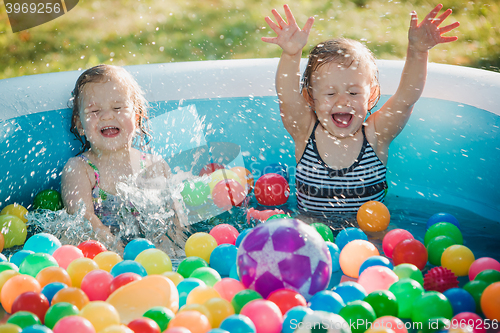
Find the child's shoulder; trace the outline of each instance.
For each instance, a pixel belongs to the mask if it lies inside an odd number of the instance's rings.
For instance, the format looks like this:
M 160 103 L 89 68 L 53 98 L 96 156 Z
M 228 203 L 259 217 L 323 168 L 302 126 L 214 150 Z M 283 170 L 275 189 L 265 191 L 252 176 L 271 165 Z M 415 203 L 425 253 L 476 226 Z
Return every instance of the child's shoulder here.
M 83 156 L 85 155 L 82 155 L 84 154 L 69 158 L 65 165 L 65 168 L 69 168 L 78 169 L 85 168 L 88 164 L 88 163 Z

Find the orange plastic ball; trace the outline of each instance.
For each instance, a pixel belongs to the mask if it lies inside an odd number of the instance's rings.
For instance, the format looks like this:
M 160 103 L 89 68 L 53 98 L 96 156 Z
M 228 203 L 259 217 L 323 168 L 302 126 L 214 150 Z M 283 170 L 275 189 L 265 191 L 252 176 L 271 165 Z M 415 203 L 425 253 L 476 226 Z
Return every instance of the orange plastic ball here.
M 69 264 L 67 268 L 67 272 L 71 278 L 72 286 L 79 288 L 84 277 L 87 273 L 93 270 L 100 269 L 97 263 L 91 259 L 87 258 L 78 258 L 73 261 Z
M 52 299 L 51 303 L 52 305 L 58 303 L 62 302 L 66 302 L 74 305 L 80 310 L 87 304 L 89 303 L 89 299 L 87 295 L 81 289 L 74 287 L 70 287 L 59 290 Z
M 1 232 L 0 234 L 0 252 L 2 252 L 4 248 L 5 243 L 5 239 L 3 234 Z
M 168 329 L 175 327 L 183 327 L 188 329 L 192 333 L 205 333 L 211 329 L 210 323 L 207 317 L 201 313 L 197 311 L 182 311 L 177 314 L 173 319 L 171 319 L 168 325 Z
M 452 245 L 445 249 L 441 256 L 441 266 L 449 269 L 457 276 L 467 276 L 470 267 L 475 260 L 474 255 L 470 249 L 462 245 Z
M 486 317 L 492 321 L 500 321 L 500 282 L 495 282 L 486 287 L 483 292 L 480 299 L 481 307 L 483 313 Z
M 220 298 L 221 297 L 219 293 L 213 288 L 208 286 L 198 286 L 193 289 L 188 295 L 186 299 L 186 304 L 192 304 L 194 303 L 199 304 L 203 304 L 210 299 L 216 297 Z
M 211 326 L 214 327 L 212 319 L 212 316 L 210 312 L 204 305 L 200 304 L 192 303 L 194 304 L 187 304 L 182 307 L 179 311 L 179 312 L 192 311 L 197 311 L 206 316 Z
M 0 300 L 2 305 L 6 312 L 11 313 L 13 303 L 18 296 L 25 292 L 32 291 L 32 292 L 41 293 L 41 287 L 38 281 L 33 277 L 26 275 L 21 274 L 13 276 L 8 280 L 4 284 L 0 293 Z
M 377 232 L 381 231 L 386 230 L 390 222 L 390 215 L 389 211 L 386 206 L 382 203 L 377 201 L 369 201 L 364 204 L 358 209 L 357 216 L 357 221 L 359 226 L 363 231 L 372 232 Z
M 359 270 L 364 261 L 370 257 L 379 255 L 379 251 L 373 244 L 368 241 L 362 240 L 353 240 L 345 245 L 340 254 L 339 259 L 340 266 L 344 274 L 350 277 L 355 278 L 359 278 Z
M 36 279 L 40 284 L 42 288 L 48 284 L 54 282 L 60 282 L 65 284 L 69 287 L 73 286 L 72 285 L 71 277 L 69 275 L 62 267 L 52 267 L 47 267 L 42 270 L 37 274 Z

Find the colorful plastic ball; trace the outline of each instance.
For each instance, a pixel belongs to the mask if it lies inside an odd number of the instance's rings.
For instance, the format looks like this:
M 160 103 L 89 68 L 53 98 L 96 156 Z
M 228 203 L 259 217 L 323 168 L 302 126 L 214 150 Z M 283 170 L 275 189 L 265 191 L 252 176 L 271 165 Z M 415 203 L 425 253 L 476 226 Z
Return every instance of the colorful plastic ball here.
M 208 266 L 207 262 L 203 259 L 199 257 L 193 256 L 184 259 L 179 265 L 177 269 L 177 273 L 181 274 L 184 278 L 188 278 L 191 274 L 192 272 L 198 268 L 204 267 L 208 267 Z
M 456 315 L 452 318 L 451 325 L 449 325 L 450 329 L 455 328 L 466 328 L 474 333 L 486 333 L 485 325 L 486 321 L 482 317 L 475 313 L 471 312 L 463 312 Z
M 277 333 L 281 332 L 283 321 L 283 316 L 278 306 L 270 301 L 257 299 L 249 302 L 241 309 L 240 314 L 248 317 L 254 323 L 257 332 L 262 333 Z
M 348 323 L 364 323 L 361 325 L 352 325 L 351 328 L 352 333 L 363 333 L 366 329 L 368 324 L 374 322 L 376 318 L 375 312 L 371 305 L 366 302 L 360 300 L 356 300 L 346 304 L 346 306 L 340 310 L 339 315 Z
M 135 273 L 143 277 L 148 276 L 147 272 L 143 266 L 139 263 L 135 261 L 131 260 L 123 260 L 115 265 L 111 270 L 110 273 L 115 277 L 116 277 L 121 274 L 126 273 Z
M 36 277 L 39 272 L 45 268 L 50 267 L 58 267 L 57 261 L 50 255 L 45 253 L 33 253 L 26 257 L 21 264 L 18 271 L 22 274 L 26 274 L 31 276 Z
M 55 211 L 63 209 L 63 204 L 61 195 L 58 191 L 50 189 L 46 189 L 38 193 L 35 197 L 33 203 L 33 209 L 46 209 L 50 210 Z
M 3 233 L 0 232 L 0 252 L 3 251 L 5 243 L 5 239 Z M 5 261 L 7 261 L 6 259 Z
M 367 268 L 359 275 L 358 282 L 365 289 L 368 294 L 376 290 L 387 290 L 395 282 L 399 280 L 399 277 L 389 268 L 385 266 L 372 266 Z
M 13 314 L 7 319 L 7 323 L 13 324 L 18 326 L 23 329 L 30 326 L 38 324 L 42 324 L 41 323 L 38 317 L 34 314 L 30 312 L 26 311 L 20 311 Z
M 481 297 L 484 291 L 488 285 L 486 282 L 478 280 L 474 280 L 466 283 L 462 288 L 468 292 L 474 299 L 476 305 L 476 309 L 475 312 L 480 313 L 481 313 Z
M 179 294 L 179 307 L 181 307 L 186 304 L 186 301 L 187 297 L 192 290 L 197 287 L 202 286 L 206 286 L 206 285 L 202 280 L 195 278 L 186 278 L 177 285 L 177 289 Z
M 232 304 L 236 314 L 239 314 L 242 308 L 248 303 L 254 300 L 259 299 L 263 299 L 261 295 L 257 292 L 253 290 L 249 289 L 246 289 L 241 291 L 234 295 L 233 299 L 231 300 L 231 304 Z
M 68 286 L 72 286 L 71 278 L 67 272 L 67 271 L 60 267 L 51 266 L 53 267 L 47 267 L 43 269 L 37 274 L 36 279 L 40 283 L 41 287 L 45 287 L 48 284 L 55 282 L 59 282 L 64 284 Z
M 212 196 L 213 196 L 213 192 L 216 185 L 223 181 L 233 180 L 240 184 L 243 191 L 245 194 L 246 181 L 242 181 L 238 176 L 237 174 L 230 170 L 226 169 L 219 169 L 210 174 L 210 180 L 208 184 L 210 188 Z
M 34 253 L 33 251 L 25 250 L 20 250 L 16 252 L 10 257 L 10 258 L 9 262 L 16 265 L 18 267 L 19 267 L 24 259 L 29 255 Z
M 0 215 L 8 215 L 15 216 L 21 219 L 24 223 L 28 222 L 26 215 L 29 211 L 24 207 L 23 206 L 16 203 L 5 206 L 2 210 L 1 209 Z
M 204 262 L 210 263 L 210 257 L 211 253 L 217 246 L 217 242 L 214 237 L 207 233 L 202 232 L 198 232 L 190 236 L 186 242 L 185 247 L 185 252 L 187 257 L 195 256 L 201 258 L 206 261 Z
M 252 228 L 249 228 L 242 230 L 240 234 L 238 236 L 236 240 L 235 245 L 237 247 L 239 247 L 241 243 L 247 234 L 252 231 Z
M 98 265 L 92 260 L 88 258 L 78 258 L 73 261 L 69 264 L 67 268 L 67 272 L 71 278 L 71 286 L 80 288 L 84 276 L 88 273 L 94 270 L 99 269 Z
M 111 270 L 115 265 L 123 260 L 120 256 L 120 255 L 115 252 L 111 251 L 105 251 L 96 255 L 93 260 L 98 264 L 99 268 L 108 272 L 112 271 Z
M 209 185 L 202 181 L 185 181 L 181 194 L 185 203 L 190 206 L 199 206 L 205 203 L 207 199 L 210 194 L 210 189 Z
M 220 275 L 225 277 L 229 276 L 230 270 L 232 266 L 236 263 L 238 249 L 235 245 L 229 244 L 221 244 L 216 247 L 212 252 L 210 258 L 210 267 L 216 270 Z
M 135 260 L 138 254 L 145 250 L 149 249 L 153 249 L 156 247 L 155 246 L 152 242 L 147 239 L 143 238 L 137 238 L 132 240 L 128 243 L 127 244 L 124 249 L 123 260 Z
M 397 333 L 408 333 L 408 331 L 403 321 L 395 316 L 383 316 L 378 318 L 372 323 L 372 327 L 377 328 L 386 328 L 392 330 Z
M 457 244 L 455 240 L 450 237 L 446 236 L 438 236 L 429 241 L 426 247 L 428 251 L 428 260 L 432 265 L 437 266 L 441 266 L 441 258 L 442 254 L 445 250 L 447 248 L 453 245 Z
M 454 225 L 450 223 L 446 222 L 440 222 L 431 226 L 426 232 L 424 238 L 424 243 L 426 247 L 429 242 L 433 239 L 438 236 L 447 236 L 455 240 L 456 244 L 461 245 L 463 244 L 463 236 L 460 230 Z
M 421 284 L 414 280 L 409 278 L 402 278 L 389 287 L 389 291 L 394 294 L 398 302 L 398 318 L 411 318 L 413 306 L 414 301 L 418 298 L 424 293 L 424 289 Z
M 23 245 L 26 239 L 27 235 L 27 228 L 25 223 L 19 218 L 15 216 L 9 215 L 0 215 L 0 230 L 3 235 L 4 241 L 4 248 L 10 248 L 19 245 Z
M 285 288 L 273 291 L 267 298 L 267 300 L 272 302 L 276 304 L 279 308 L 283 316 L 287 311 L 296 306 L 307 306 L 307 302 L 303 296 L 296 291 L 290 289 Z
M 342 252 L 342 250 L 345 246 L 347 244 L 352 241 L 357 240 L 363 240 L 368 241 L 368 237 L 361 229 L 357 228 L 350 227 L 348 228 L 342 229 L 338 234 L 335 239 L 335 243 L 339 248 Z
M 389 211 L 386 206 L 382 203 L 378 201 L 368 201 L 361 206 L 358 210 L 357 215 L 357 221 L 359 226 L 361 230 L 369 232 L 377 232 L 381 231 L 386 230 L 389 225 L 390 221 L 390 215 Z
M 166 332 L 170 332 L 169 330 L 175 327 L 182 327 L 188 329 L 192 333 L 205 333 L 211 329 L 210 323 L 207 317 L 203 314 L 197 311 L 180 311 L 169 323 L 168 328 Z
M 287 167 L 278 163 L 272 163 L 264 167 L 262 174 L 264 174 L 263 175 L 272 173 L 280 175 L 286 179 L 288 182 L 289 178 L 288 171 L 287 172 Z
M 442 255 L 441 260 L 441 265 L 446 268 L 450 269 L 455 275 L 460 276 L 467 276 L 470 268 L 475 259 L 474 255 L 470 249 L 462 245 L 452 245 L 445 250 Z
M 500 272 L 496 270 L 488 269 L 489 270 L 484 270 L 476 275 L 475 279 L 473 280 L 480 280 L 485 282 L 489 285 L 493 283 L 498 282 L 500 281 Z
M 162 332 L 167 329 L 169 323 L 175 316 L 174 312 L 170 309 L 162 306 L 157 306 L 152 308 L 151 308 L 147 311 L 144 313 L 143 317 L 145 317 L 151 319 L 155 321 L 159 327 L 161 332 Z
M 470 293 L 465 290 L 461 288 L 452 288 L 443 292 L 443 295 L 447 298 L 451 305 L 453 310 L 453 314 L 456 315 L 462 312 L 475 312 L 476 306 L 474 299 Z
M 205 175 L 209 175 L 216 171 L 217 170 L 225 169 L 225 167 L 223 164 L 217 163 L 210 163 L 206 165 L 200 170 L 199 175 L 200 177 Z
M 9 261 L 5 255 L 1 253 L 0 254 L 0 262 L 9 262 Z M 0 233 L 1 236 L 0 237 L 2 237 L 4 236 Z M 1 244 L 1 240 L 0 242 Z
M 489 285 L 483 292 L 480 300 L 481 308 L 485 316 L 492 321 L 500 321 L 500 282 L 496 282 Z
M 54 305 L 54 304 L 63 302 L 72 304 L 76 306 L 80 311 L 85 305 L 89 303 L 88 297 L 81 289 L 74 287 L 67 287 L 69 288 L 64 288 L 60 290 L 53 296 L 51 304 Z
M 458 280 L 455 274 L 450 270 L 446 268 L 438 266 L 433 268 L 426 273 L 424 277 L 424 289 L 428 291 L 434 291 L 443 292 L 449 289 L 458 287 Z
M 392 258 L 395 265 L 406 263 L 414 264 L 416 266 L 422 271 L 427 263 L 428 255 L 427 250 L 424 245 L 419 241 L 415 239 L 407 239 L 400 242 L 394 247 L 393 254 Z
M 442 222 L 447 222 L 452 224 L 459 228 L 460 228 L 460 225 L 457 219 L 452 215 L 448 213 L 436 213 L 429 218 L 426 225 L 427 229 L 428 229 L 433 225 Z
M 238 270 L 236 262 L 231 268 L 230 272 L 229 277 L 234 279 L 238 281 L 240 281 L 238 274 Z
M 373 256 L 378 256 L 379 252 L 377 248 L 371 243 L 369 241 L 357 239 L 349 242 L 343 248 L 340 253 L 339 260 L 340 266 L 344 274 L 350 277 L 357 278 L 359 277 L 359 270 L 364 261 L 369 258 Z
M 218 245 L 225 244 L 230 244 L 235 245 L 237 239 L 239 235 L 239 233 L 235 227 L 228 224 L 219 224 L 214 227 L 210 230 L 209 234 L 214 237 Z
M 399 279 L 406 278 L 410 278 L 416 281 L 422 285 L 422 287 L 424 283 L 422 271 L 416 266 L 412 264 L 406 263 L 403 264 L 399 264 L 393 268 L 393 272 L 397 275 L 398 275 Z
M 190 333 L 192 332 L 188 329 L 184 327 L 180 327 L 180 326 L 178 327 L 173 327 L 166 330 L 162 333 Z
M 161 333 L 161 331 L 159 325 L 153 320 L 149 318 L 138 318 L 129 322 L 127 326 L 135 333 Z
M 53 282 L 46 285 L 42 288 L 41 293 L 46 297 L 50 304 L 52 301 L 53 296 L 60 290 L 69 287 L 65 284 L 60 282 Z
M 228 277 L 226 277 L 221 279 L 221 281 L 216 282 L 213 287 L 220 295 L 223 298 L 229 301 L 231 301 L 236 294 L 241 291 L 245 289 L 244 285 L 239 281 L 235 279 Z
M 210 299 L 215 297 L 220 298 L 220 294 L 213 288 L 205 285 L 206 286 L 201 286 L 195 287 L 195 288 L 191 290 L 191 292 L 187 295 L 186 302 L 187 305 L 192 304 L 203 304 Z
M 45 324 L 48 328 L 53 329 L 53 328 L 59 320 L 65 317 L 79 314 L 79 309 L 75 305 L 64 302 L 60 302 L 62 303 L 57 303 L 51 306 L 46 313 L 45 318 Z
M 168 271 L 172 271 L 172 263 L 169 256 L 164 252 L 158 249 L 148 249 L 141 252 L 134 260 L 139 263 L 143 266 L 146 271 L 148 275 L 157 274 L 161 274 Z
M 118 325 L 111 325 L 107 327 L 103 330 L 98 333 L 135 333 L 131 329 L 126 326 L 122 324 Z
M 20 333 L 22 332 L 22 328 L 21 328 L 17 325 L 9 323 L 5 323 L 0 325 L 0 333 Z
M 110 294 L 112 293 L 119 288 L 131 282 L 137 281 L 142 279 L 142 276 L 136 273 L 130 272 L 127 272 L 120 274 L 113 278 L 109 285 L 109 290 Z
M 13 270 L 17 272 L 18 272 L 19 269 L 18 268 L 15 264 L 8 262 L 0 262 L 0 272 L 3 272 L 9 270 Z
M 20 295 L 26 292 L 32 292 L 41 293 L 41 287 L 37 280 L 33 277 L 28 275 L 15 275 L 5 282 L 0 292 L 0 300 L 2 305 L 6 312 L 12 313 L 12 306 L 16 298 Z
M 254 186 L 254 178 L 251 172 L 247 169 L 243 167 L 237 166 L 230 169 L 232 171 L 238 176 L 241 181 L 246 181 L 246 188 L 248 194 L 253 188 Z
M 81 288 L 87 295 L 90 301 L 105 301 L 110 294 L 110 287 L 113 277 L 110 273 L 103 270 L 98 269 L 88 272 L 84 277 L 81 283 Z
M 94 257 L 98 254 L 102 252 L 107 251 L 106 247 L 101 243 L 99 241 L 93 240 L 89 240 L 81 243 L 77 246 L 82 252 L 85 258 L 94 259 Z
M 388 268 L 391 270 L 394 268 L 392 262 L 391 264 L 390 260 L 385 257 L 381 256 L 372 256 L 374 257 L 370 257 L 364 261 L 360 268 L 359 272 L 359 276 L 366 268 L 374 266 L 383 266 Z
M 211 193 L 214 204 L 218 207 L 225 210 L 229 209 L 233 206 L 237 206 L 241 204 L 246 196 L 246 192 L 244 187 L 237 180 L 231 179 L 227 179 L 219 182 L 214 186 Z
M 338 246 L 334 243 L 330 242 L 325 242 L 329 250 L 332 261 L 332 273 L 340 270 L 340 264 L 339 260 L 340 254 L 340 250 Z
M 329 290 L 324 290 L 315 294 L 309 301 L 309 309 L 316 311 L 324 311 L 338 314 L 345 305 L 345 303 L 342 298 L 339 294 L 333 291 Z
M 346 304 L 349 302 L 357 300 L 362 300 L 366 297 L 367 293 L 363 286 L 357 282 L 351 281 L 346 281 L 337 285 L 333 290 L 335 292 L 339 295 Z
M 79 315 L 85 318 L 90 321 L 97 332 L 99 332 L 108 326 L 113 325 L 120 324 L 120 317 L 116 309 L 110 304 L 106 302 L 102 301 L 94 301 L 90 302 L 82 308 Z
M 10 279 L 15 276 L 20 275 L 18 271 L 13 269 L 6 269 L 8 270 L 1 271 L 0 274 L 0 296 L 1 294 L 1 290 L 2 290 L 5 283 Z
M 269 173 L 262 176 L 256 181 L 254 191 L 255 197 L 259 204 L 266 206 L 277 206 L 282 205 L 286 203 L 290 194 L 290 188 L 288 183 L 286 179 L 282 176 L 278 174 L 274 173 Z
M 414 239 L 413 235 L 408 231 L 404 229 L 394 229 L 390 231 L 384 236 L 382 244 L 382 248 L 384 253 L 388 258 L 392 258 L 393 254 L 394 247 L 400 242 L 407 239 Z
M 398 303 L 395 295 L 391 292 L 387 290 L 377 290 L 371 292 L 365 297 L 364 301 L 370 304 L 374 310 L 377 318 L 384 316 L 398 316 Z
M 52 330 L 47 327 L 43 325 L 36 324 L 25 328 L 24 328 L 22 332 L 25 333 L 53 333 Z
M 45 295 L 41 293 L 33 292 L 26 292 L 21 294 L 17 297 L 12 305 L 12 313 L 16 313 L 21 311 L 25 311 L 30 312 L 36 315 L 40 320 L 43 324 L 44 317 L 49 307 L 49 302 Z
M 218 297 L 213 298 L 209 299 L 202 304 L 207 308 L 211 315 L 211 323 L 212 327 L 219 327 L 223 320 L 228 317 L 235 314 L 232 306 L 230 302 L 222 298 Z
M 442 293 L 435 291 L 428 291 L 423 293 L 420 297 L 416 298 L 413 303 L 413 308 L 411 316 L 412 321 L 415 322 L 426 323 L 429 319 L 438 317 L 442 317 L 447 319 L 451 319 L 453 315 L 453 310 L 450 303 L 447 299 Z
M 68 316 L 59 320 L 53 329 L 54 333 L 69 333 L 67 332 L 76 333 L 97 333 L 91 322 L 85 318 L 80 316 Z
M 325 242 L 327 241 L 330 242 L 334 242 L 334 238 L 332 230 L 326 225 L 324 223 L 316 222 L 318 223 L 313 223 L 309 225 L 316 229 L 317 232 L 321 235 Z
M 227 331 L 233 333 L 256 333 L 256 328 L 253 322 L 247 316 L 239 314 L 233 314 L 224 319 L 220 325 L 219 328 Z
M 469 277 L 469 280 L 474 280 L 476 275 L 483 270 L 492 269 L 499 271 L 500 271 L 500 262 L 499 262 L 495 259 L 488 257 L 483 257 L 476 259 L 471 265 L 468 273 Z
M 197 278 L 203 281 L 207 286 L 212 287 L 219 281 L 221 281 L 221 277 L 219 273 L 214 269 L 210 267 L 201 267 L 192 272 L 190 276 L 192 278 Z
M 193 303 L 191 304 L 187 304 L 180 308 L 179 312 L 190 311 L 197 311 L 206 316 L 208 320 L 212 327 L 212 316 L 209 310 L 202 304 L 199 304 Z
M 45 233 L 40 233 L 32 236 L 25 242 L 23 249 L 32 251 L 36 253 L 46 253 L 52 255 L 57 249 L 61 247 L 61 243 L 58 238 L 53 235 Z
M 176 287 L 183 279 L 184 281 L 184 277 L 180 274 L 176 272 L 165 272 L 161 274 L 171 280 L 174 284 Z
M 71 245 L 63 245 L 55 250 L 52 255 L 59 265 L 61 267 L 65 269 L 67 269 L 68 266 L 73 260 L 84 257 L 83 253 L 80 249 L 75 246 Z
M 289 310 L 284 316 L 282 327 L 282 333 L 294 333 L 298 326 L 297 324 L 303 321 L 304 317 L 309 314 L 311 314 L 314 312 L 310 308 L 302 306 L 298 306 Z

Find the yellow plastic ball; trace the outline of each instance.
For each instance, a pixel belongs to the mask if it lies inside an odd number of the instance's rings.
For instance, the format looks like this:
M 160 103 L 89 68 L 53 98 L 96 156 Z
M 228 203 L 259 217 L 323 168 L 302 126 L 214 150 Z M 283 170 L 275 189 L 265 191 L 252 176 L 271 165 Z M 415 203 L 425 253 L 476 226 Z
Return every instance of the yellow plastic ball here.
M 218 246 L 217 242 L 214 237 L 207 233 L 202 232 L 198 232 L 190 236 L 186 242 L 185 247 L 185 252 L 187 257 L 194 256 L 204 259 L 209 264 L 211 252 Z
M 179 311 L 180 314 L 180 312 L 191 311 L 196 311 L 206 316 L 212 327 L 217 327 L 213 325 L 212 317 L 210 312 L 205 306 L 201 304 L 194 303 L 192 304 L 187 304 L 182 307 Z
M 99 268 L 108 272 L 112 271 L 111 270 L 115 265 L 123 260 L 120 256 L 120 255 L 115 252 L 111 251 L 105 251 L 100 253 L 99 253 L 93 258 L 94 262 L 96 262 Z
M 85 305 L 81 310 L 79 315 L 85 318 L 91 322 L 97 332 L 100 332 L 106 328 L 112 325 L 120 325 L 120 317 L 116 309 L 110 304 L 106 302 L 102 301 L 93 301 Z
M 168 271 L 161 274 L 171 280 L 174 284 L 176 287 L 183 279 L 184 281 L 184 277 L 180 274 L 176 272 Z
M 241 184 L 245 189 L 246 187 L 246 178 L 243 182 L 237 174 L 233 171 L 226 169 L 220 169 L 210 174 L 210 179 L 209 183 L 210 191 L 212 192 L 215 186 L 218 183 L 223 180 L 232 179 L 236 181 Z
M 74 287 L 80 288 L 82 280 L 87 273 L 93 270 L 100 269 L 97 263 L 91 259 L 87 258 L 79 258 L 74 260 L 69 264 L 67 268 L 67 272 L 71 278 L 73 288 Z
M 25 223 L 28 221 L 26 217 L 27 212 L 29 211 L 24 207 L 23 206 L 16 203 L 13 204 L 9 205 L 2 209 L 0 213 L 0 215 L 10 215 L 15 216 L 19 218 Z
M 148 275 L 161 274 L 168 271 L 172 271 L 172 264 L 170 259 L 168 255 L 164 252 L 158 249 L 152 248 L 151 249 L 147 249 L 138 254 L 135 261 L 141 264 L 145 269 Z
M 386 230 L 389 225 L 390 221 L 390 215 L 389 211 L 386 206 L 382 203 L 377 201 L 369 201 L 364 204 L 358 209 L 357 216 L 357 221 L 359 226 L 361 230 L 369 232 L 377 232 L 381 231 Z
M 4 236 L 4 248 L 10 248 L 19 245 L 23 245 L 26 240 L 27 234 L 27 229 L 26 225 L 19 217 L 11 215 L 0 215 L 0 231 Z
M 452 245 L 445 249 L 441 256 L 441 266 L 449 269 L 457 276 L 464 276 L 468 275 L 469 268 L 475 260 L 474 255 L 470 249 L 462 245 Z
M 22 331 L 22 329 L 18 326 L 11 323 L 7 323 L 3 324 L 0 324 L 0 333 L 21 333 Z
M 203 304 L 210 299 L 215 297 L 219 298 L 221 297 L 220 295 L 214 288 L 206 286 L 198 286 L 193 289 L 188 295 L 186 299 L 186 304 Z
M 203 305 L 207 308 L 211 315 L 212 321 L 211 320 L 212 327 L 219 327 L 223 320 L 229 316 L 236 314 L 235 313 L 234 308 L 228 300 L 218 297 L 208 299 Z
M 359 278 L 359 270 L 364 261 L 370 257 L 379 255 L 379 251 L 373 244 L 368 241 L 362 240 L 353 240 L 345 245 L 340 254 L 339 259 L 340 266 L 344 274 L 350 277 L 355 278 Z

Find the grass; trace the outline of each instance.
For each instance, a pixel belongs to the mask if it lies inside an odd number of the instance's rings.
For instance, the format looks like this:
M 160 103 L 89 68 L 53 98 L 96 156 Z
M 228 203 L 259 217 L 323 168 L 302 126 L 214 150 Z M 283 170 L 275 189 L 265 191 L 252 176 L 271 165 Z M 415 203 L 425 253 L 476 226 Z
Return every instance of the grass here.
M 261 42 L 260 37 L 274 33 L 267 27 L 263 18 L 275 7 L 282 13 L 283 2 L 247 0 L 189 0 L 185 1 L 169 0 L 82 0 L 74 9 L 63 16 L 40 26 L 18 33 L 11 32 L 4 6 L 0 1 L 0 79 L 25 75 L 82 69 L 101 63 L 122 65 L 224 59 L 280 57 L 279 47 Z M 327 38 L 342 36 L 364 41 L 379 59 L 403 59 L 405 55 L 410 11 L 416 10 L 421 20 L 436 4 L 427 0 L 400 1 L 386 0 L 333 0 L 329 1 L 289 0 L 300 26 L 304 24 L 308 16 L 315 16 L 316 20 L 304 56 L 312 46 Z M 461 25 L 456 33 L 460 40 L 450 44 L 440 45 L 431 51 L 430 61 L 500 71 L 500 0 L 482 0 L 464 3 L 460 0 L 446 0 L 442 3 L 455 11 L 447 22 L 460 21 Z

